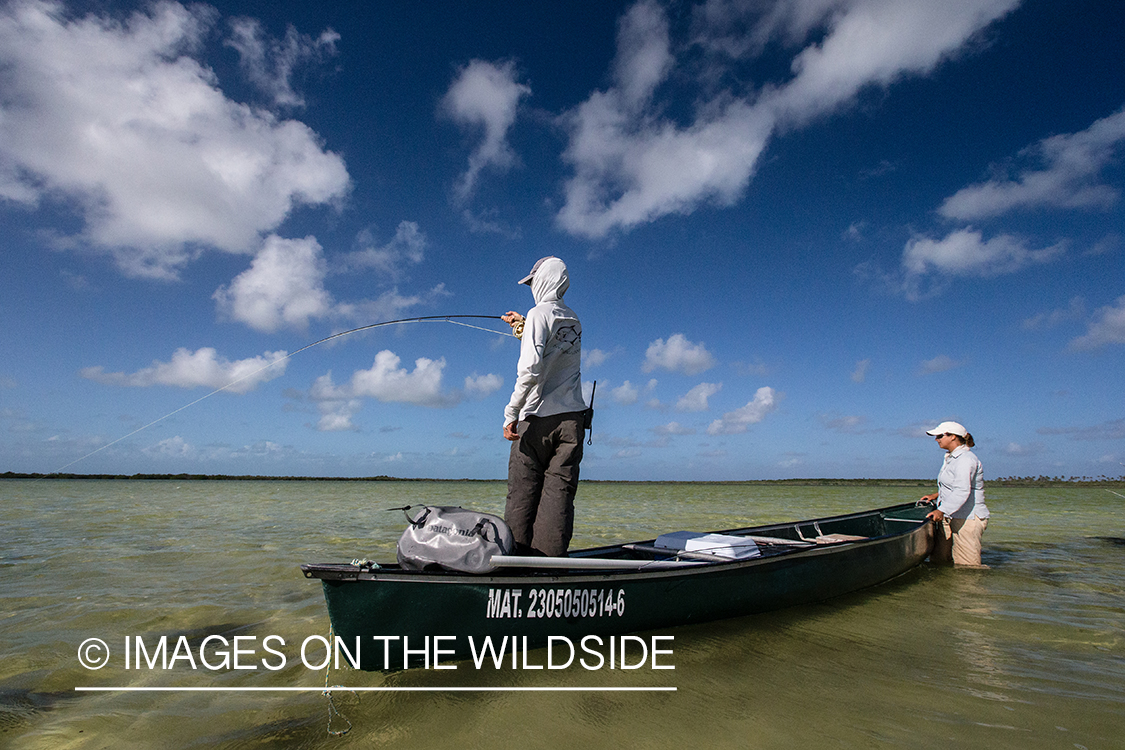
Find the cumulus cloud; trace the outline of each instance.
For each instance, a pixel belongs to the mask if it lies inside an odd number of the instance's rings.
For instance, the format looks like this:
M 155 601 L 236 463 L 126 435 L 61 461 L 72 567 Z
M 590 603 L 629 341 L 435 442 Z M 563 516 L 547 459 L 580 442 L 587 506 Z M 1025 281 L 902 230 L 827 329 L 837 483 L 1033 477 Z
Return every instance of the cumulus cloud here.
M 195 449 L 180 436 L 174 436 L 142 450 L 143 453 L 164 458 L 185 458 L 190 457 L 195 454 Z
M 318 430 L 324 432 L 347 431 L 357 431 L 351 419 L 362 407 L 362 400 L 353 396 L 348 389 L 335 386 L 330 372 L 315 380 L 309 392 L 310 399 L 316 406 L 320 414 L 317 426 Z
M 637 402 L 640 396 L 640 389 L 628 380 L 626 380 L 619 386 L 613 387 L 609 387 L 609 393 L 612 400 L 621 405 L 631 405 Z
M 272 333 L 286 327 L 304 331 L 312 320 L 337 319 L 367 323 L 397 319 L 405 310 L 450 296 L 442 283 L 427 292 L 413 295 L 401 295 L 396 286 L 388 289 L 375 298 L 349 302 L 337 301 L 325 286 L 326 278 L 332 271 L 324 256 L 323 249 L 315 238 L 285 239 L 271 234 L 264 242 L 248 268 L 212 295 L 219 313 L 229 319 L 243 323 L 256 330 Z M 338 267 L 379 269 L 384 279 L 393 281 L 400 278 L 400 268 L 407 262 L 420 262 L 424 237 L 414 222 L 402 222 L 394 240 L 381 248 L 369 248 L 346 256 Z
M 426 305 L 451 296 L 442 283 L 425 292 L 412 295 L 401 295 L 396 288 L 390 289 L 374 299 L 355 302 L 341 302 L 336 304 L 333 310 L 335 316 L 362 323 L 368 323 L 402 318 L 403 312 L 420 305 Z
M 351 382 L 352 393 L 357 396 L 374 398 L 380 401 L 406 403 L 427 406 L 449 406 L 456 402 L 456 398 L 442 392 L 442 374 L 446 364 L 444 358 L 438 359 L 418 358 L 412 371 L 400 367 L 401 359 L 388 349 L 378 353 L 371 369 L 354 372 Z
M 954 276 L 992 277 L 1012 273 L 1029 265 L 1048 262 L 1056 258 L 1064 252 L 1064 246 L 1058 245 L 1036 250 L 1029 249 L 1024 242 L 1010 235 L 1002 234 L 985 241 L 981 232 L 967 228 L 955 231 L 939 240 L 919 236 L 907 243 L 902 260 L 904 269 L 908 276 L 921 276 L 931 272 Z
M 298 241 L 270 235 L 249 268 L 234 279 L 229 286 L 220 287 L 213 296 L 222 313 L 257 330 L 271 333 L 287 326 L 303 330 L 312 319 L 326 318 L 332 313 L 333 299 L 323 286 L 327 268 L 319 243 L 311 236 Z
M 685 128 L 654 116 L 654 94 L 674 65 L 667 18 L 662 8 L 653 0 L 642 0 L 629 9 L 619 24 L 617 55 L 613 65 L 613 87 L 600 91 L 563 118 L 571 138 L 562 158 L 575 169 L 564 188 L 566 202 L 556 217 L 561 227 L 571 234 L 600 239 L 616 229 L 628 229 L 670 213 L 689 213 L 702 201 L 731 204 L 741 196 L 773 125 L 770 115 L 739 100 L 726 102 Z
M 702 343 L 692 343 L 682 334 L 677 333 L 666 339 L 658 339 L 650 344 L 646 352 L 645 360 L 641 371 L 648 372 L 658 369 L 690 375 L 695 375 L 713 367 L 716 362 L 714 357 Z
M 474 59 L 460 71 L 442 101 L 442 111 L 460 125 L 482 131 L 481 139 L 470 155 L 468 168 L 456 185 L 457 202 L 464 203 L 474 194 L 480 173 L 487 168 L 502 172 L 508 170 L 517 160 L 506 138 L 515 121 L 520 100 L 532 93 L 530 87 L 518 81 L 518 75 L 513 62 L 495 63 Z
M 662 437 L 673 436 L 686 436 L 696 434 L 696 429 L 682 425 L 674 421 L 667 424 L 661 425 L 651 428 L 652 432 Z
M 1003 233 L 985 241 L 981 232 L 970 227 L 953 231 L 940 240 L 921 236 L 911 239 L 905 246 L 901 262 L 902 266 L 901 289 L 909 299 L 920 299 L 941 289 L 949 277 L 966 277 L 989 278 L 1016 272 L 1028 266 L 1051 262 L 1065 253 L 1065 244 L 1059 243 L 1045 248 L 1030 249 L 1024 240 Z M 924 288 L 928 282 L 930 289 Z
M 582 355 L 582 364 L 583 368 L 591 368 L 599 366 L 603 364 L 610 358 L 611 354 L 600 349 L 592 349 L 590 350 L 583 350 Z
M 773 4 L 742 0 L 710 0 L 694 11 L 688 41 L 677 46 L 667 13 L 655 0 L 639 0 L 621 18 L 610 87 L 595 93 L 562 118 L 570 139 L 563 158 L 574 171 L 564 187 L 565 203 L 555 218 L 565 232 L 598 239 L 669 214 L 687 214 L 704 204 L 730 205 L 742 196 L 765 146 L 778 127 L 796 128 L 847 106 L 868 86 L 887 86 L 908 75 L 924 75 L 955 54 L 983 28 L 1015 7 L 1019 0 L 954 0 L 937 4 L 928 0 L 812 0 Z M 712 83 L 739 78 L 724 75 L 736 65 L 752 62 L 772 41 L 794 51 L 788 77 L 742 92 Z M 679 91 L 687 95 L 691 114 L 677 122 L 667 114 Z M 701 49 L 706 63 L 693 62 Z
M 499 390 L 503 387 L 503 378 L 496 374 L 478 375 L 475 373 L 465 378 L 464 390 L 466 394 L 476 398 L 483 398 Z
M 104 384 L 129 387 L 170 386 L 189 389 L 199 387 L 224 390 L 241 394 L 255 389 L 258 385 L 284 375 L 288 353 L 284 351 L 267 352 L 260 356 L 234 361 L 219 356 L 214 348 L 205 347 L 192 352 L 185 348 L 176 349 L 170 362 L 154 361 L 153 365 L 130 374 L 122 372 L 106 372 L 102 366 L 85 368 L 79 372 L 82 377 Z
M 230 21 L 231 36 L 225 43 L 239 52 L 241 68 L 249 81 L 270 98 L 274 104 L 295 107 L 305 106 L 304 98 L 293 88 L 292 79 L 295 70 L 301 65 L 310 61 L 321 61 L 336 54 L 336 42 L 340 40 L 340 35 L 328 28 L 316 38 L 298 32 L 292 25 L 288 26 L 284 39 L 274 39 L 265 34 L 259 21 L 252 18 L 237 18 Z
M 772 387 L 762 387 L 757 390 L 753 399 L 744 406 L 734 411 L 726 413 L 722 418 L 712 422 L 707 429 L 708 434 L 712 435 L 735 434 L 746 432 L 750 425 L 757 424 L 778 407 L 780 396 Z
M 337 264 L 340 273 L 358 270 L 373 270 L 392 281 L 399 281 L 404 275 L 404 269 L 410 265 L 417 265 L 423 261 L 427 240 L 416 221 L 400 221 L 394 237 L 384 245 L 377 245 L 370 231 L 363 231 L 358 239 L 363 249 L 344 255 Z
M 945 200 L 938 211 L 947 218 L 964 220 L 993 218 L 1017 209 L 1050 206 L 1064 208 L 1108 208 L 1117 202 L 1120 193 L 1114 188 L 1097 182 L 1098 174 L 1111 160 L 1125 137 L 1125 109 L 1098 121 L 1085 131 L 1047 138 L 1021 153 L 1028 158 L 1037 158 L 1047 166 L 1040 170 L 1027 169 L 1010 178 L 1001 176 L 963 189 Z M 985 241 L 982 232 L 966 226 L 939 239 L 921 236 L 910 239 L 903 251 L 900 278 L 887 277 L 909 299 L 918 300 L 939 291 L 950 277 L 993 277 L 1016 272 L 1028 266 L 1051 262 L 1066 253 L 1064 242 L 1041 248 L 1030 248 L 1026 241 L 1008 234 L 1000 234 Z M 1041 316 L 1024 324 L 1037 327 L 1058 320 L 1063 313 L 1056 312 L 1048 318 Z
M 361 409 L 364 399 L 372 399 L 385 403 L 402 403 L 434 408 L 452 407 L 461 401 L 462 393 L 443 390 L 443 373 L 447 362 L 443 359 L 417 358 L 412 371 L 403 366 L 399 356 L 388 350 L 383 350 L 377 354 L 371 368 L 354 372 L 349 382 L 339 385 L 334 383 L 331 373 L 318 377 L 310 389 L 309 398 L 316 406 L 321 415 L 316 428 L 322 431 L 356 430 L 352 417 Z M 466 393 L 477 397 L 487 395 L 502 386 L 502 378 L 492 374 L 481 376 L 473 374 L 465 380 Z
M 1115 304 L 1103 307 L 1096 312 L 1093 320 L 1089 323 L 1087 333 L 1072 340 L 1069 346 L 1072 350 L 1091 350 L 1114 344 L 1125 344 L 1125 295 L 1118 298 Z
M 1098 181 L 1099 173 L 1111 160 L 1125 138 L 1125 109 L 1110 116 L 1096 121 L 1087 129 L 1078 133 L 1058 135 L 1047 138 L 1021 152 L 1022 157 L 1042 161 L 1044 169 L 1026 169 L 1011 177 L 999 177 L 964 188 L 945 200 L 938 211 L 947 218 L 969 220 L 998 216 L 1013 210 L 1047 206 L 1063 208 L 1110 208 L 1120 197 L 1118 190 Z
M 93 14 L 70 19 L 60 4 L 41 0 L 15 0 L 0 10 L 0 81 L 6 93 L 0 114 L 0 196 L 34 207 L 47 196 L 63 198 L 81 213 L 84 228 L 75 240 L 111 254 L 122 271 L 130 276 L 170 279 L 205 247 L 234 252 L 249 252 L 297 206 L 339 201 L 348 191 L 349 179 L 342 158 L 324 149 L 315 133 L 305 125 L 231 100 L 220 90 L 215 74 L 196 57 L 217 13 L 206 6 L 162 2 L 120 21 Z
M 708 399 L 722 389 L 722 384 L 700 383 L 691 389 L 679 399 L 674 407 L 676 411 L 687 412 L 700 412 L 708 410 Z
M 827 23 L 827 33 L 820 41 L 809 44 L 794 59 L 791 67 L 794 77 L 767 97 L 768 102 L 781 118 L 799 125 L 850 103 L 861 90 L 872 85 L 887 86 L 909 75 L 923 75 L 932 72 L 940 63 L 954 55 L 983 28 L 1017 6 L 1020 0 L 953 0 L 937 3 L 926 0 L 841 0 L 837 2 L 814 1 L 797 3 L 801 10 L 791 15 L 787 33 L 792 37 L 812 31 L 818 24 Z

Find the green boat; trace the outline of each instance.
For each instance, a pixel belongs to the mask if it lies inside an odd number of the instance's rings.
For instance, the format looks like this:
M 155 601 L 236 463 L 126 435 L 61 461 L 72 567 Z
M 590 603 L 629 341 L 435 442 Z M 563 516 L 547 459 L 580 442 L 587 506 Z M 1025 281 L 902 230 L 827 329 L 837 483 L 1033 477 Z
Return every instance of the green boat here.
M 910 503 L 838 516 L 705 533 L 679 532 L 640 542 L 573 551 L 565 558 L 493 556 L 496 572 L 478 575 L 438 570 L 409 571 L 396 564 L 303 564 L 304 576 L 321 580 L 339 657 L 362 669 L 392 671 L 413 667 L 440 668 L 461 659 L 518 665 L 517 653 L 527 667 L 528 651 L 548 645 L 552 652 L 587 658 L 623 658 L 627 643 L 635 655 L 652 651 L 655 665 L 663 635 L 646 642 L 634 634 L 682 625 L 738 617 L 823 600 L 884 582 L 920 565 L 931 551 L 933 526 L 925 517 L 933 505 Z

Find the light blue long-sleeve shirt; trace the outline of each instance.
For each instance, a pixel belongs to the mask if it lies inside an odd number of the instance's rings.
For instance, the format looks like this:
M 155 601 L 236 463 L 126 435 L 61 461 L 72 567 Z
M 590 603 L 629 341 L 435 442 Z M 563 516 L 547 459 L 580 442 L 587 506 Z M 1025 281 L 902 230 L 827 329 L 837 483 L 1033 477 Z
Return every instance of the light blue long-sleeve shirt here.
M 937 509 L 947 516 L 960 519 L 974 516 L 981 519 L 988 519 L 989 511 L 984 501 L 983 468 L 978 458 L 967 446 L 962 445 L 945 455 L 943 465 L 938 477 L 939 493 L 937 501 Z

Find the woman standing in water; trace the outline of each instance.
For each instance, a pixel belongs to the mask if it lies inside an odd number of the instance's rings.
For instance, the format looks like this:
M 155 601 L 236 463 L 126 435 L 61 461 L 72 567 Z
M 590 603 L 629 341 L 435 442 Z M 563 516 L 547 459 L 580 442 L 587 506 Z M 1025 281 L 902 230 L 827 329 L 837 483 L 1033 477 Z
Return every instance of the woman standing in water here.
M 974 446 L 973 438 L 960 423 L 945 421 L 926 433 L 936 438 L 938 446 L 946 451 L 942 468 L 938 477 L 939 492 L 921 497 L 921 501 L 936 502 L 937 508 L 926 516 L 936 523 L 934 548 L 930 558 L 935 562 L 952 562 L 957 565 L 981 566 L 981 538 L 987 526 L 989 511 L 984 501 L 983 472 L 981 462 L 970 449 Z

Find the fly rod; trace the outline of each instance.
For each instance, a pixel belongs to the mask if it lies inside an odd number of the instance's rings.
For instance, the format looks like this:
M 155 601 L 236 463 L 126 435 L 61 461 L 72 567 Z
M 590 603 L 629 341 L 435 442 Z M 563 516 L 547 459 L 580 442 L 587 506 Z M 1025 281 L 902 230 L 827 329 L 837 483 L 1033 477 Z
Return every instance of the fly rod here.
M 437 315 L 435 316 L 420 316 L 380 322 L 357 327 L 330 335 L 277 358 L 263 366 L 232 381 L 142 426 L 123 436 L 103 445 L 87 454 L 63 466 L 52 473 L 59 474 L 68 468 L 181 412 L 270 368 L 316 346 L 356 333 L 386 326 L 409 323 L 449 323 L 504 336 L 513 336 L 511 333 L 462 322 L 464 320 L 502 320 L 501 316 L 485 315 Z

